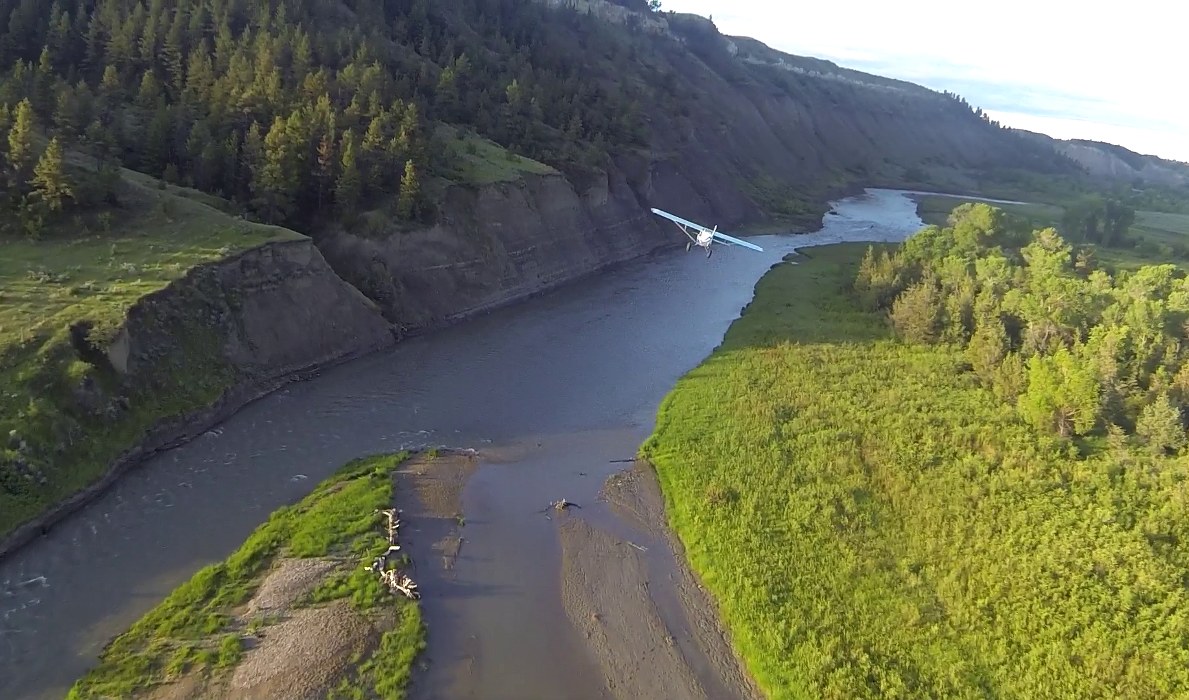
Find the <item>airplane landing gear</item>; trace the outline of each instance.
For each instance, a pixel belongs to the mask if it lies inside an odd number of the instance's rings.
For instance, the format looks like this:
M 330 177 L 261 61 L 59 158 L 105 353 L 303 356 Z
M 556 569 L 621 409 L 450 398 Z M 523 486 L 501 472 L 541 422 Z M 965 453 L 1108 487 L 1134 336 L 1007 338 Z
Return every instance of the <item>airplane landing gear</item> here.
M 711 256 L 713 251 L 713 247 L 708 246 L 707 249 L 707 258 L 708 260 Z
M 687 249 L 686 247 L 687 254 L 691 249 L 692 245 L 692 241 L 688 241 L 690 242 L 687 242 Z

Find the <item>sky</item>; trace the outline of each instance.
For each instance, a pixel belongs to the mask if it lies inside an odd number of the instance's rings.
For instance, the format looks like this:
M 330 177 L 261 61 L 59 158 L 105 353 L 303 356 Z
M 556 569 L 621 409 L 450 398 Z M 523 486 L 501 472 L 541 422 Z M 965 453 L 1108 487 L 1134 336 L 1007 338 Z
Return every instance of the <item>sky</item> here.
M 994 3 L 969 3 L 941 0 L 831 0 L 824 2 L 795 2 L 791 0 L 662 0 L 662 9 L 710 16 L 723 34 L 749 36 L 783 52 L 829 59 L 842 66 L 955 92 L 1005 125 L 1045 133 L 1057 138 L 1085 138 L 1119 144 L 1134 151 L 1189 162 L 1189 84 L 1180 66 L 1189 66 L 1184 50 L 1189 12 L 1169 0 L 1137 0 L 1099 5 L 1100 10 L 1071 0 L 999 0 Z

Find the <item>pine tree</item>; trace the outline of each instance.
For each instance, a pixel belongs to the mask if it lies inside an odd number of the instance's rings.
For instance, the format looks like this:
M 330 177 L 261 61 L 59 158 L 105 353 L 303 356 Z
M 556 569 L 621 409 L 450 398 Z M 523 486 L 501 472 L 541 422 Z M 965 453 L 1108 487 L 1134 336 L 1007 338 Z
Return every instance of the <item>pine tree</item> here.
M 341 170 L 335 187 L 335 202 L 340 214 L 348 214 L 354 211 L 358 206 L 362 197 L 362 180 L 359 168 L 355 134 L 350 128 L 343 133 L 340 147 L 341 153 Z
M 61 6 L 59 0 L 55 0 L 51 4 L 49 15 L 51 23 L 47 37 L 47 45 L 54 60 L 55 71 L 69 61 L 69 44 L 71 28 L 70 16 Z
M 144 26 L 138 45 L 139 62 L 143 65 L 152 65 L 158 54 L 158 47 L 159 43 L 158 39 L 156 23 L 152 22 L 148 22 Z
M 160 60 L 165 70 L 171 92 L 175 96 L 180 94 L 184 88 L 186 76 L 185 71 L 187 57 L 184 51 L 184 41 L 183 37 L 185 12 L 180 9 L 175 12 L 173 21 L 163 43 Z
M 56 100 L 56 104 L 52 119 L 55 128 L 63 139 L 69 143 L 74 142 L 81 134 L 86 117 L 81 113 L 79 101 L 73 89 L 68 86 L 64 85 L 59 88 Z
M 324 201 L 335 181 L 335 135 L 332 131 L 323 135 L 319 141 L 316 154 L 317 172 L 317 209 L 319 213 L 323 208 Z
M 420 163 L 426 162 L 426 149 L 422 135 L 421 115 L 415 103 L 409 103 L 405 108 L 398 132 L 408 158 Z
M 419 214 L 420 204 L 420 184 L 413 160 L 407 160 L 405 166 L 401 183 L 397 206 L 397 214 L 400 219 L 408 221 L 413 219 Z
M 200 105 L 205 104 L 210 100 L 213 87 L 216 81 L 208 44 L 204 39 L 201 45 L 192 52 L 189 58 L 186 74 L 184 94 L 185 99 Z
M 44 113 L 53 109 L 54 95 L 53 89 L 55 80 L 55 73 L 49 47 L 44 46 L 40 55 L 37 67 L 34 73 L 34 80 L 33 101 L 38 110 Z
M 246 188 L 243 175 L 244 169 L 241 159 L 241 135 L 239 131 L 232 130 L 228 137 L 222 149 L 224 159 L 221 170 L 224 180 L 221 188 L 225 196 L 242 202 Z
M 170 109 L 162 102 L 160 107 L 154 112 L 148 125 L 147 133 L 145 134 L 142 149 L 142 162 L 152 173 L 160 173 L 172 160 L 174 147 L 173 138 L 173 129 L 174 121 Z
M 997 369 L 1009 351 L 1007 335 L 1001 320 L 992 314 L 987 314 L 980 319 L 965 353 L 975 372 L 985 383 L 990 384 L 994 377 Z
M 93 76 L 99 74 L 100 68 L 104 64 L 103 60 L 104 56 L 103 27 L 99 13 L 95 13 L 88 18 L 86 31 L 84 39 L 85 51 L 83 62 L 83 67 L 89 75 Z M 115 71 L 114 64 L 109 64 L 108 67 Z
M 366 181 L 366 186 L 375 186 L 384 181 L 391 166 L 387 161 L 385 148 L 386 140 L 385 130 L 386 113 L 382 111 L 371 120 L 365 133 L 362 145 L 362 151 L 366 164 L 364 170 Z
M 64 168 L 62 149 L 58 137 L 52 138 L 34 170 L 34 176 L 32 182 L 34 191 L 37 197 L 46 207 L 51 212 L 56 212 L 62 209 L 67 198 L 73 196 L 72 187 Z
M 97 169 L 102 171 L 116 155 L 116 144 L 109 130 L 100 123 L 100 121 L 94 120 L 87 128 L 84 135 L 85 140 L 97 162 Z
M 135 101 L 136 106 L 145 114 L 151 115 L 159 106 L 164 104 L 162 93 L 163 87 L 151 70 L 143 73 Z
M 211 175 L 218 166 L 204 160 L 204 154 L 214 153 L 207 149 L 218 142 L 214 140 L 210 129 L 205 120 L 197 120 L 189 132 L 185 147 L 186 160 L 189 166 L 185 170 L 196 188 L 206 189 L 212 184 Z M 222 161 L 221 156 L 216 159 L 220 165 Z
M 247 180 L 254 179 L 258 173 L 262 170 L 264 162 L 264 143 L 259 122 L 253 121 L 248 130 L 243 142 L 241 164 Z
M 28 99 L 24 99 L 18 104 L 13 117 L 13 123 L 8 134 L 8 163 L 18 182 L 23 183 L 27 178 L 34 161 L 33 143 L 34 121 L 34 114 L 32 106 Z
M 108 65 L 104 68 L 98 91 L 98 106 L 101 116 L 105 121 L 109 121 L 123 98 L 123 90 L 118 73 L 113 65 Z
M 890 318 L 898 336 L 907 343 L 930 344 L 937 342 L 941 331 L 941 321 L 942 293 L 936 278 L 930 273 L 923 279 L 906 289 L 893 303 Z
M 1160 454 L 1179 451 L 1185 446 L 1187 439 L 1180 408 L 1172 401 L 1167 393 L 1161 392 L 1151 403 L 1144 406 L 1136 423 L 1136 434 L 1146 442 L 1153 453 Z
M 294 128 L 290 122 L 277 116 L 264 140 L 264 159 L 263 168 L 253 180 L 253 193 L 261 200 L 268 222 L 283 221 L 293 213 L 296 196 L 300 187 L 301 149 L 302 145 L 295 137 Z
M 566 138 L 572 141 L 578 141 L 582 138 L 583 132 L 583 124 L 579 114 L 576 110 L 568 123 L 566 129 Z
M 291 76 L 294 83 L 301 84 L 309 73 L 313 64 L 313 59 L 309 36 L 306 32 L 301 31 L 293 45 L 291 61 Z

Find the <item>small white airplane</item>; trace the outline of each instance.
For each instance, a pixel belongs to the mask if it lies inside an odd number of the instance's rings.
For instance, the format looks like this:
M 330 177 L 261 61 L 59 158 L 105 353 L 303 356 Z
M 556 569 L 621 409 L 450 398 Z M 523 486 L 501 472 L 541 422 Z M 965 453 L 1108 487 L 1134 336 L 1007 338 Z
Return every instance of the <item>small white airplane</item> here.
M 653 213 L 672 221 L 691 239 L 687 244 L 687 252 L 691 250 L 694 244 L 706 248 L 708 260 L 712 254 L 712 244 L 717 243 L 728 245 L 736 245 L 746 247 L 756 251 L 763 252 L 761 247 L 743 240 L 718 232 L 716 225 L 712 230 L 659 209 L 651 208 Z M 697 230 L 697 234 L 692 233 L 690 229 Z

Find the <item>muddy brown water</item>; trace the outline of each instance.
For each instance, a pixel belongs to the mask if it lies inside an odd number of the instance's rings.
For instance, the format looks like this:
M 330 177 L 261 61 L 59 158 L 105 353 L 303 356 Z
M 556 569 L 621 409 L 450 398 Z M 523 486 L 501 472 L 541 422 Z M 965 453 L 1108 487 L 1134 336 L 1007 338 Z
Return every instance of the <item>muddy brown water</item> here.
M 45 536 L 0 562 L 0 699 L 63 697 L 72 682 L 94 663 L 103 645 L 201 567 L 225 557 L 275 508 L 297 500 L 348 459 L 380 451 L 431 445 L 478 448 L 485 456 L 463 493 L 465 541 L 450 581 L 435 590 L 432 578 L 420 583 L 429 635 L 428 667 L 412 689 L 417 698 L 475 698 L 602 697 L 602 679 L 562 612 L 558 589 L 560 547 L 555 524 L 539 510 L 560 497 L 582 504 L 582 517 L 629 540 L 640 536 L 595 499 L 606 477 L 626 466 L 609 461 L 631 458 L 651 430 L 656 407 L 675 381 L 707 357 L 751 297 L 756 280 L 795 248 L 846 241 L 897 241 L 921 227 L 911 200 L 895 191 L 876 190 L 840 201 L 816 234 L 754 237 L 765 253 L 719 246 L 709 261 L 699 249 L 662 254 L 348 364 L 254 402 L 208 434 L 149 461 Z M 660 589 L 653 595 L 679 645 L 683 644 L 681 605 Z M 648 568 L 658 582 L 672 566 L 663 546 L 649 547 Z M 716 688 L 712 674 L 695 660 L 691 663 L 705 688 Z

